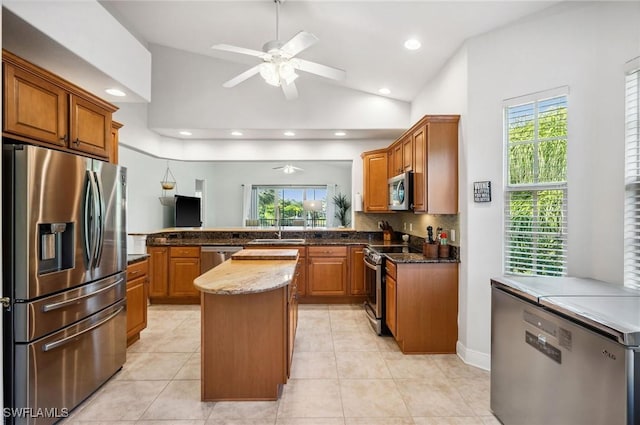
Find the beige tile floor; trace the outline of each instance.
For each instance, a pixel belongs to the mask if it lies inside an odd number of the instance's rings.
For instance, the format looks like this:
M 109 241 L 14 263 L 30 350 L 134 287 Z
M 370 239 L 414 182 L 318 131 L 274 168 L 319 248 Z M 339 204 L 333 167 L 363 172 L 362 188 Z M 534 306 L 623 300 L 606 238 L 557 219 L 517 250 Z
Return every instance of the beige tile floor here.
M 499 424 L 489 410 L 489 372 L 466 365 L 455 355 L 402 355 L 392 338 L 376 336 L 370 328 L 360 306 L 301 305 L 291 377 L 277 402 L 200 402 L 200 318 L 198 306 L 150 306 L 149 323 L 140 340 L 128 348 L 126 364 L 120 372 L 63 421 L 64 425 L 382 425 L 468 425 Z

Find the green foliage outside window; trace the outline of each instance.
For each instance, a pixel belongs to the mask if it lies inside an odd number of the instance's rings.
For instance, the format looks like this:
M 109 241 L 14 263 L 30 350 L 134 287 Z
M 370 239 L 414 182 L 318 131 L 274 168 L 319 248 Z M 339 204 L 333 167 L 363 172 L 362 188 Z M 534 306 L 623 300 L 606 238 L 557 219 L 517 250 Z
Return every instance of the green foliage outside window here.
M 507 108 L 508 166 L 508 175 L 506 195 L 506 252 L 505 267 L 507 273 L 558 276 L 565 274 L 566 244 L 566 192 L 567 116 L 566 96 Z

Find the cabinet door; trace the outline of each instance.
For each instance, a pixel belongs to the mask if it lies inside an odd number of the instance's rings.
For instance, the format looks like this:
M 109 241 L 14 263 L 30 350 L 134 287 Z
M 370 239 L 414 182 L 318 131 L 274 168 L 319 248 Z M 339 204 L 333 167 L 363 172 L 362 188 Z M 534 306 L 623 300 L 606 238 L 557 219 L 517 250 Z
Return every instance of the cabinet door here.
M 137 334 L 145 328 L 147 324 L 147 279 L 146 275 L 141 277 L 127 282 L 126 299 L 127 297 L 127 337 L 128 339 Z
M 350 247 L 350 295 L 367 295 L 367 288 L 365 287 L 364 272 L 364 253 L 363 255 L 364 246 Z
M 111 152 L 111 140 L 112 116 L 111 112 L 89 101 L 74 95 L 71 95 L 71 121 L 70 140 L 69 147 L 76 150 L 89 154 L 98 156 L 109 159 Z
M 426 160 L 425 156 L 426 148 L 426 135 L 428 124 L 421 127 L 413 133 L 414 165 L 413 196 L 414 212 L 426 212 L 425 198 L 426 192 L 426 172 L 425 174 Z
M 48 143 L 60 147 L 67 147 L 68 95 L 66 91 L 56 85 L 12 65 L 4 63 L 4 122 L 3 131 Z
M 403 140 L 402 145 L 402 159 L 403 157 L 402 170 L 403 172 L 412 171 L 414 168 L 414 159 L 413 138 L 411 134 Z
M 388 177 L 392 177 L 398 174 L 396 169 L 394 168 L 395 166 L 394 153 L 395 153 L 393 147 L 390 147 L 387 153 L 387 157 L 388 157 L 387 161 L 388 167 L 387 175 Z
M 384 212 L 388 211 L 387 176 L 387 156 L 386 151 L 372 154 L 365 154 L 364 159 L 364 212 Z
M 194 285 L 193 281 L 200 275 L 200 258 L 170 258 L 169 267 L 169 296 L 199 296 L 200 292 Z
M 309 259 L 307 287 L 307 294 L 313 296 L 342 296 L 347 294 L 346 288 L 347 278 L 347 257 L 314 257 L 310 256 Z
M 297 267 L 296 271 L 297 275 L 297 293 L 300 298 L 306 295 L 307 280 L 306 271 L 306 258 L 300 256 L 297 263 Z
M 457 121 L 453 123 L 433 123 L 429 125 L 427 136 L 427 150 L 426 154 L 427 162 L 426 192 L 427 196 L 426 202 L 427 212 L 431 214 L 458 214 L 458 126 Z
M 162 297 L 168 295 L 168 255 L 169 249 L 166 247 L 148 247 L 146 251 L 150 254 L 149 261 L 149 297 Z
M 403 142 L 396 143 L 393 148 L 394 150 L 394 174 L 392 175 L 397 175 L 403 172 L 404 163 L 403 154 Z M 394 176 L 389 176 L 392 177 Z
M 109 162 L 116 164 L 118 163 L 119 139 L 119 130 L 123 125 L 119 123 L 112 120 L 111 135 L 111 150 L 109 160 Z
M 386 305 L 386 323 L 392 334 L 397 338 L 397 317 L 396 313 L 397 311 L 397 307 L 396 286 L 397 288 L 396 280 L 390 276 L 386 276 L 386 297 L 385 301 Z

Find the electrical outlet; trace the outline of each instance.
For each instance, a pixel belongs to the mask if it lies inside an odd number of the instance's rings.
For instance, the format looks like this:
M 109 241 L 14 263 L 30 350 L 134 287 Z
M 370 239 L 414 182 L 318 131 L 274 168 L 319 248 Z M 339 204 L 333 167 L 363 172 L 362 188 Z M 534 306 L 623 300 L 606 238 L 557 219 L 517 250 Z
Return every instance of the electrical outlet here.
M 409 230 L 412 231 L 413 229 L 413 223 L 410 223 L 409 226 Z
M 450 236 L 451 242 L 455 242 L 456 238 L 456 236 L 455 229 L 451 229 L 450 234 Z
M 403 224 L 403 230 L 405 230 L 405 232 L 407 228 L 407 224 L 405 221 Z

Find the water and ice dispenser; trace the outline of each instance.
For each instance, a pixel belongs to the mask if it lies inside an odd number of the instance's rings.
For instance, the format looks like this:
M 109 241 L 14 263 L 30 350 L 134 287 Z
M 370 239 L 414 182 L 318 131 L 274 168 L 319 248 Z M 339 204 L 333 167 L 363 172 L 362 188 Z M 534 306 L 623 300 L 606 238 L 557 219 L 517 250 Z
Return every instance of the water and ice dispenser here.
M 74 223 L 42 223 L 38 225 L 38 239 L 39 243 L 38 256 L 38 273 L 42 274 L 60 271 L 72 268 L 74 265 Z

